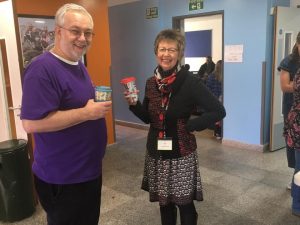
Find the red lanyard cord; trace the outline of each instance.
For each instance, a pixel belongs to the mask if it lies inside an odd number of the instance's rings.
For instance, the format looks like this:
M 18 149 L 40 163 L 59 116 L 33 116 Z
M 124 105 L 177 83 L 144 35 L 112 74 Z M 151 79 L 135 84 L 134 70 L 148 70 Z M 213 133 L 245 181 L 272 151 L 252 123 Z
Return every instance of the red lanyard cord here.
M 168 95 L 161 93 L 161 109 L 162 109 L 160 113 L 159 114 L 159 119 L 162 123 L 162 129 L 159 133 L 159 138 L 166 138 L 166 122 L 165 120 L 166 112 L 168 108 L 170 100 L 172 93 L 171 91 Z

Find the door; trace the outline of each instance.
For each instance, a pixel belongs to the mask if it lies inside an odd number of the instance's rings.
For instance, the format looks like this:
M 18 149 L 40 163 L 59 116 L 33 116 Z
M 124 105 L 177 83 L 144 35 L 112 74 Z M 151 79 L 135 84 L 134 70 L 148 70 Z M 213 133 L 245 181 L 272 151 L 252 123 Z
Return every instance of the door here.
M 23 139 L 28 139 L 27 135 L 22 126 L 22 123 L 19 116 L 20 112 L 20 107 L 22 95 L 22 90 L 19 61 L 19 55 L 15 25 L 14 13 L 12 0 L 5 1 L 0 1 L 0 49 L 0 130 L 0 141 L 2 141 L 14 138 Z
M 4 39 L 0 39 L 0 76 L 2 87 L 0 90 L 0 114 L 4 116 L 0 116 L 0 127 L 2 127 L 2 131 L 0 134 L 0 141 L 9 140 L 7 139 L 17 138 L 16 131 L 14 115 L 12 100 L 12 95 L 10 82 L 9 75 L 8 63 L 7 59 L 6 48 L 5 40 Z
M 283 123 L 282 104 L 282 100 L 283 94 L 280 87 L 280 74 L 277 68 L 283 58 L 287 55 L 291 53 L 294 44 L 296 39 L 297 34 L 300 30 L 299 20 L 300 20 L 300 8 L 276 7 L 274 13 L 274 31 L 273 64 L 272 87 L 272 100 L 271 117 L 270 140 L 270 151 L 278 150 L 285 147 L 285 141 L 282 135 L 283 131 Z

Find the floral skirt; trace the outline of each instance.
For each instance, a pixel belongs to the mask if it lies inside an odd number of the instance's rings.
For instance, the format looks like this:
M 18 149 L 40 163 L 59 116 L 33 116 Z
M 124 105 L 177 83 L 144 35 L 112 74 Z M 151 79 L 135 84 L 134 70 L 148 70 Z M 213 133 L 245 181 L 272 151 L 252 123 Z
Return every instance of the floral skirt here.
M 300 104 L 299 104 L 295 107 L 293 106 L 290 111 L 284 125 L 284 135 L 286 139 L 287 145 L 291 148 L 300 149 Z
M 153 159 L 147 152 L 145 160 L 144 175 L 142 183 L 142 189 L 149 192 L 150 202 L 158 202 L 162 206 L 171 203 L 178 205 L 184 205 L 190 203 L 194 200 L 201 201 L 203 200 L 202 187 L 200 174 L 198 166 L 198 158 L 196 150 L 195 152 L 183 157 L 175 159 Z

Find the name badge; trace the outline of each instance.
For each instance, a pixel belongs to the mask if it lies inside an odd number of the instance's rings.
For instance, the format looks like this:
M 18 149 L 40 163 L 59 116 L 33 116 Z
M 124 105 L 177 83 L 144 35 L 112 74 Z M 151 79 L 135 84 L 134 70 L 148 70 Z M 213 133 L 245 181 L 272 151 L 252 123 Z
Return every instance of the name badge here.
M 172 150 L 172 138 L 159 138 L 157 144 L 157 149 L 159 150 L 168 151 Z

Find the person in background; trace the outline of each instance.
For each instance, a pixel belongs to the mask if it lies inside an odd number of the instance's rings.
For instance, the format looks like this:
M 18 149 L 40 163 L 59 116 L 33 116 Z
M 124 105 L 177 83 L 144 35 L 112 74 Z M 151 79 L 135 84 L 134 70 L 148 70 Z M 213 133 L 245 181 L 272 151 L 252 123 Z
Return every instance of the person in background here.
M 154 43 L 154 50 L 158 66 L 154 69 L 154 75 L 149 78 L 146 82 L 145 95 L 142 103 L 139 101 L 133 101 L 128 92 L 124 92 L 125 98 L 128 102 L 130 110 L 145 123 L 150 124 L 146 147 L 147 148 L 145 160 L 144 175 L 142 182 L 142 189 L 149 192 L 150 202 L 158 202 L 160 207 L 161 219 L 161 225 L 176 225 L 177 213 L 177 208 L 179 208 L 181 225 L 196 225 L 198 215 L 193 200 L 203 201 L 201 180 L 198 165 L 198 161 L 196 140 L 193 132 L 203 130 L 225 117 L 225 109 L 200 80 L 189 72 L 189 66 L 180 64 L 184 52 L 185 44 L 184 37 L 178 31 L 167 29 L 161 31 L 157 36 Z M 202 107 L 205 111 L 201 116 L 190 118 L 196 104 Z
M 218 98 L 221 103 L 222 101 L 222 94 L 223 90 L 222 86 L 223 72 L 223 65 L 222 60 L 218 60 L 216 64 L 215 69 L 211 74 L 209 74 L 206 84 L 206 85 L 210 91 L 214 94 L 214 96 Z M 222 123 L 223 122 L 219 121 L 215 123 L 214 130 L 214 135 L 217 139 L 221 139 L 222 137 L 222 130 L 221 125 Z
M 206 58 L 206 62 L 203 64 L 201 66 L 198 72 L 198 75 L 203 82 L 206 83 L 209 73 L 210 74 L 214 71 L 215 67 L 215 63 L 212 61 L 212 57 L 211 56 L 207 56 Z
M 102 176 L 102 161 L 107 143 L 107 134 L 105 116 L 111 109 L 111 102 L 94 102 L 95 92 L 87 70 L 80 60 L 90 46 L 93 38 L 93 21 L 91 15 L 81 6 L 74 4 L 64 4 L 55 14 L 55 43 L 53 48 L 34 59 L 24 71 L 24 76 L 21 117 L 25 132 L 34 134 L 34 159 L 32 167 L 36 189 L 41 205 L 46 212 L 48 225 L 97 225 L 100 213 Z
M 299 177 L 300 165 L 300 112 L 300 71 L 299 69 L 294 78 L 293 84 L 294 88 L 294 97 L 292 106 L 288 114 L 285 124 L 285 135 L 287 142 L 288 147 L 295 151 L 295 171 L 293 179 L 291 194 L 292 198 L 292 214 L 300 217 L 300 181 Z
M 296 42 L 293 48 L 292 53 L 284 58 L 281 62 L 278 68 L 278 71 L 280 71 L 280 81 L 281 89 L 283 93 L 283 108 L 282 110 L 284 118 L 284 123 L 286 123 L 287 117 L 292 105 L 293 101 L 293 90 L 294 92 L 293 81 L 294 77 L 297 71 L 300 67 L 300 31 L 297 36 Z M 292 147 L 291 149 L 286 143 L 286 151 L 288 167 L 292 168 L 293 170 L 295 167 L 295 151 Z M 291 183 L 287 184 L 287 189 L 291 189 Z M 286 142 L 287 144 L 287 139 Z

